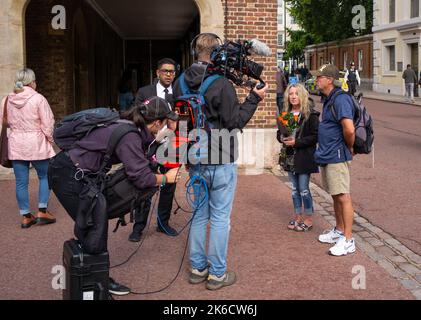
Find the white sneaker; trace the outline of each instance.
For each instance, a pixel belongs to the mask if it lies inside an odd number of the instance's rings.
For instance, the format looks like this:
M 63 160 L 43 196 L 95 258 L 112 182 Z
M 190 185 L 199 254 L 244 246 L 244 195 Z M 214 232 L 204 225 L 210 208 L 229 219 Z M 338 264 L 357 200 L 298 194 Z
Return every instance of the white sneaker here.
M 321 235 L 319 236 L 318 240 L 323 243 L 327 243 L 332 244 L 336 243 L 343 235 L 343 233 L 337 230 L 335 226 L 333 229 L 327 232 L 325 232 Z
M 346 255 L 349 253 L 354 253 L 356 250 L 355 242 L 354 238 L 349 239 L 351 240 L 347 240 L 344 236 L 339 239 L 339 240 L 336 244 L 336 245 L 331 248 L 330 247 L 329 253 L 334 256 L 341 256 Z

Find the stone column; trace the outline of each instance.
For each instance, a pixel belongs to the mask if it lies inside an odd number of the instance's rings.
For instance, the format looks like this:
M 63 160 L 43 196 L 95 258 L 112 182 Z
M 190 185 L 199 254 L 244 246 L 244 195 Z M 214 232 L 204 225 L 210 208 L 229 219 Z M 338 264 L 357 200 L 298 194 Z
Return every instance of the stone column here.
M 221 0 L 195 0 L 197 6 L 199 10 L 201 19 L 201 32 L 208 32 L 217 34 L 221 39 L 224 39 L 224 12 Z
M 28 0 L 0 0 L 0 7 L 2 8 L 0 11 L 0 97 L 2 98 L 12 90 L 14 78 L 16 71 L 24 66 L 24 9 Z

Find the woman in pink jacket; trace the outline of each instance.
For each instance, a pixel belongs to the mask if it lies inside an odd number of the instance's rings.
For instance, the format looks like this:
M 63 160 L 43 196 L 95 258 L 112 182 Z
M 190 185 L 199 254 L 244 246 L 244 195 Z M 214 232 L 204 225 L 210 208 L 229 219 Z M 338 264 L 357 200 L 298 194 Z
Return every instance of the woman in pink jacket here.
M 47 207 L 50 193 L 47 176 L 49 159 L 55 155 L 52 145 L 53 141 L 52 134 L 54 126 L 54 117 L 51 109 L 46 99 L 40 94 L 36 92 L 35 73 L 30 69 L 24 69 L 17 72 L 14 92 L 8 95 L 7 109 L 9 148 L 9 159 L 12 160 L 14 172 L 16 179 L 16 195 L 19 208 L 22 219 L 21 228 L 28 228 L 36 223 L 41 224 L 45 224 L 54 223 L 56 220 L 52 214 L 47 211 Z M 39 179 L 38 212 L 35 216 L 31 214 L 29 200 L 29 167 L 31 163 L 35 169 Z M 1 106 L 4 106 L 6 99 L 4 99 Z M 0 115 L 3 117 L 3 110 Z

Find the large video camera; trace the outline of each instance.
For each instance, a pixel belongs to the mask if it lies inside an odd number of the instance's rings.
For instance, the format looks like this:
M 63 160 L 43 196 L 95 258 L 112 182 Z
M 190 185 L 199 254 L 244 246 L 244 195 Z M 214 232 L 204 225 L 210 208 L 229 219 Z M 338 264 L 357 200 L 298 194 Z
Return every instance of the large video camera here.
M 208 67 L 208 72 L 220 74 L 229 79 L 239 86 L 253 88 L 256 86 L 257 82 L 251 79 L 259 80 L 258 88 L 262 88 L 265 86 L 265 82 L 260 78 L 264 68 L 263 65 L 257 63 L 248 58 L 253 54 L 265 56 L 271 55 L 271 49 L 265 44 L 256 39 L 243 41 L 239 40 L 236 42 L 228 41 L 218 47 L 212 52 L 211 57 L 212 65 Z

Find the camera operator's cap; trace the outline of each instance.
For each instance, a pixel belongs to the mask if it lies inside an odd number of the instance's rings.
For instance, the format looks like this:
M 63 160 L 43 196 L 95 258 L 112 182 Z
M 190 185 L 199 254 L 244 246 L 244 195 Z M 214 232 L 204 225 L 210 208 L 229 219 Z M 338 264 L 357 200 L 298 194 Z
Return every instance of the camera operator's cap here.
M 340 75 L 339 69 L 334 65 L 332 64 L 325 64 L 319 69 L 314 71 L 310 71 L 312 76 L 320 77 L 318 76 L 330 77 L 334 79 L 334 85 L 340 87 L 342 86 L 341 82 L 339 81 Z
M 147 99 L 142 103 L 141 108 L 143 109 L 142 114 L 146 119 L 151 120 L 163 118 L 167 118 L 174 121 L 180 120 L 178 114 L 171 110 L 170 104 L 164 99 L 157 96 L 154 96 Z

